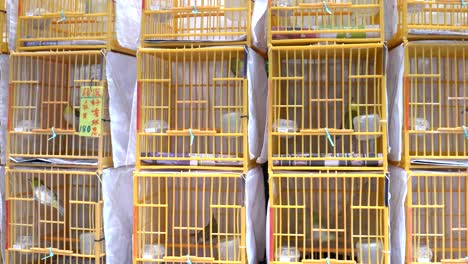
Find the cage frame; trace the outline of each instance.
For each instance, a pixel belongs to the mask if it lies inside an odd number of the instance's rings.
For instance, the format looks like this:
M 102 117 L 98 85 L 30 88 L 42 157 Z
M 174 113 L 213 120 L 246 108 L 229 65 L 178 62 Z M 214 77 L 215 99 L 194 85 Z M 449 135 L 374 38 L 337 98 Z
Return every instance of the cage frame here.
M 450 25 L 423 25 L 419 24 L 414 26 L 408 25 L 408 17 L 409 13 L 408 9 L 408 5 L 417 3 L 422 4 L 439 5 L 444 4 L 451 5 L 460 4 L 460 11 L 462 8 L 462 2 L 454 0 L 398 0 L 397 5 L 398 22 L 397 27 L 397 31 L 394 35 L 389 41 L 389 46 L 394 47 L 402 43 L 406 43 L 407 41 L 418 40 L 424 40 L 428 39 L 435 40 L 464 40 L 468 39 L 468 24 L 461 27 L 467 31 L 466 35 L 446 34 L 410 34 L 409 31 L 411 29 L 428 29 L 426 28 L 437 30 L 451 29 L 455 29 L 460 28 L 460 26 Z M 429 9 L 437 9 L 435 6 Z M 468 10 L 465 12 L 468 17 Z M 455 9 L 456 7 L 450 8 Z
M 421 167 L 421 168 L 405 170 L 408 178 L 406 189 L 407 187 L 407 193 L 405 203 L 405 209 L 406 221 L 405 225 L 406 229 L 406 241 L 405 249 L 406 255 L 405 259 L 406 263 L 422 263 L 417 261 L 413 261 L 414 250 L 413 237 L 413 229 L 412 225 L 414 224 L 413 213 L 413 209 L 419 210 L 424 209 L 438 209 L 447 210 L 440 205 L 434 204 L 435 205 L 423 204 L 413 204 L 413 198 L 412 194 L 415 193 L 419 195 L 424 194 L 427 200 L 428 196 L 427 192 L 423 192 L 413 191 L 412 180 L 419 177 L 430 178 L 432 177 L 437 178 L 450 178 L 455 177 L 464 178 L 465 182 L 464 190 L 465 192 L 465 199 L 468 195 L 468 173 L 465 169 L 455 168 L 451 171 L 450 167 L 435 169 L 431 167 Z M 437 248 L 441 255 L 445 255 L 449 248 L 444 247 L 447 239 L 446 234 L 442 234 L 443 238 L 442 242 L 443 246 L 441 248 Z M 463 258 L 459 259 L 441 259 L 441 263 L 462 263 L 466 261 L 466 259 Z M 414 236 L 425 237 L 431 237 L 441 236 L 438 234 L 417 234 Z M 464 211 L 465 215 L 464 218 L 466 226 L 468 222 L 468 214 L 465 207 Z M 431 216 L 426 215 L 422 221 L 425 220 L 427 225 L 428 218 Z M 445 214 L 441 221 L 443 224 L 445 220 Z M 440 193 L 436 190 L 432 190 L 432 193 Z M 432 260 L 430 263 L 438 263 L 440 262 Z M 466 231 L 465 231 L 465 244 L 467 240 Z M 468 246 L 466 245 L 465 251 L 468 252 Z M 459 232 L 464 232 L 459 227 Z M 420 186 L 418 182 L 418 188 L 422 188 Z M 433 251 L 434 250 L 433 245 L 431 245 Z M 451 217 L 449 221 L 453 221 Z M 468 201 L 466 198 L 464 202 Z M 460 187 L 461 190 L 464 187 Z M 445 200 L 445 197 L 441 199 Z
M 54 155 L 44 154 L 40 154 L 26 155 L 30 158 L 42 158 L 83 159 L 97 159 L 97 165 L 91 165 L 75 164 L 71 165 L 67 164 L 27 163 L 16 163 L 9 158 L 13 156 L 22 157 L 26 156 L 22 154 L 11 154 L 12 144 L 11 137 L 17 134 L 25 134 L 25 132 L 15 132 L 12 127 L 13 103 L 15 94 L 14 91 L 15 84 L 30 84 L 32 81 L 15 81 L 13 77 L 16 71 L 12 62 L 14 57 L 24 57 L 37 58 L 46 60 L 50 57 L 61 58 L 67 56 L 102 56 L 101 66 L 105 68 L 106 64 L 105 58 L 106 54 L 106 50 L 90 50 L 86 51 L 68 51 L 52 52 L 48 51 L 26 52 L 12 52 L 10 56 L 9 105 L 7 130 L 6 151 L 7 156 L 6 165 L 9 168 L 22 167 L 26 166 L 33 167 L 49 167 L 51 166 L 60 168 L 94 168 L 100 172 L 105 168 L 112 167 L 113 163 L 110 124 L 107 132 L 103 131 L 98 138 L 98 148 L 96 156 L 87 155 L 83 156 L 68 155 L 58 154 Z M 102 80 L 86 80 L 90 83 L 94 83 L 103 86 L 105 97 L 107 96 L 108 86 L 106 76 L 101 76 Z M 38 132 L 31 131 L 32 136 L 38 136 L 51 135 L 50 131 L 40 128 Z M 56 131 L 56 135 L 71 136 L 80 137 L 78 131 L 71 132 L 67 131 L 60 132 Z M 106 137 L 109 145 L 110 151 L 106 156 L 104 152 L 104 137 Z M 58 62 L 53 60 L 51 62 Z
M 171 32 L 170 34 L 153 34 L 147 33 L 146 27 L 150 25 L 147 21 L 147 16 L 158 14 L 157 11 L 150 10 L 147 5 L 148 0 L 142 0 L 142 6 L 141 29 L 140 32 L 141 48 L 172 48 L 189 46 L 195 43 L 191 40 L 183 40 L 179 41 L 169 40 L 164 40 L 165 36 L 169 35 L 165 38 L 169 38 L 175 36 L 179 34 Z M 235 35 L 241 35 L 245 33 L 246 40 L 224 41 L 219 40 L 211 41 L 206 40 L 196 41 L 196 45 L 200 47 L 204 47 L 224 45 L 250 45 L 252 41 L 251 32 L 251 16 L 253 8 L 253 2 L 246 0 L 247 7 L 243 7 L 247 13 L 246 17 L 247 21 L 245 27 L 247 32 L 240 32 Z M 203 10 L 207 11 L 209 17 L 214 16 L 223 16 L 225 11 L 218 11 L 222 8 L 218 6 L 198 6 L 194 9 L 197 13 L 188 16 L 195 17 L 201 11 L 203 16 Z M 189 7 L 183 7 L 175 6 L 171 12 L 178 15 L 177 9 L 181 12 L 185 12 L 192 9 Z M 159 43 L 146 42 L 153 36 L 162 36 L 163 41 Z M 214 32 L 213 34 L 205 33 L 201 33 L 202 37 L 212 36 L 215 36 L 221 32 Z M 228 32 L 221 35 L 225 36 L 230 36 L 234 32 Z M 177 28 L 177 20 L 173 19 L 174 28 Z M 177 3 L 182 0 L 172 0 Z M 186 37 L 190 37 L 190 35 L 186 33 Z M 185 15 L 182 13 L 181 18 Z
M 406 41 L 403 43 L 404 47 L 404 64 L 403 87 L 403 119 L 402 144 L 403 148 L 401 161 L 394 165 L 398 165 L 407 171 L 414 169 L 437 169 L 442 167 L 447 168 L 455 168 L 460 167 L 455 165 L 446 165 L 442 166 L 438 165 L 421 165 L 411 164 L 412 159 L 447 160 L 465 160 L 463 153 L 459 154 L 440 155 L 440 150 L 438 151 L 439 155 L 433 156 L 419 156 L 411 152 L 410 146 L 411 142 L 410 137 L 411 134 L 420 135 L 422 134 L 417 134 L 418 130 L 412 129 L 410 127 L 410 115 L 409 111 L 412 111 L 410 104 L 417 104 L 418 102 L 410 101 L 410 89 L 414 89 L 410 83 L 411 79 L 424 78 L 433 78 L 435 74 L 410 74 L 409 59 L 408 49 L 411 48 L 415 49 L 419 47 L 431 49 L 438 47 L 438 44 L 444 44 L 445 48 L 452 48 L 466 50 L 468 53 L 468 44 L 461 42 L 454 43 L 436 42 L 431 43 Z M 463 128 L 459 128 L 443 128 L 443 130 L 438 129 L 438 130 L 432 133 L 438 134 L 439 131 L 445 135 L 454 134 L 464 134 Z M 439 76 L 439 84 L 440 86 L 445 82 L 441 80 Z M 444 54 L 438 57 L 446 59 Z M 468 64 L 468 57 L 465 58 L 465 63 Z M 438 90 L 442 90 L 443 87 L 439 87 Z M 436 145 L 433 141 L 430 145 Z M 417 59 L 422 57 L 411 57 Z M 431 152 L 428 150 L 424 152 Z
M 195 54 L 200 53 L 204 54 L 217 53 L 222 54 L 231 52 L 246 52 L 247 46 L 231 46 L 209 47 L 195 47 L 184 47 L 179 49 L 153 48 L 140 48 L 138 52 L 137 61 L 137 127 L 136 150 L 137 158 L 136 170 L 150 170 L 183 169 L 191 170 L 196 169 L 209 170 L 242 171 L 247 174 L 248 169 L 253 166 L 255 162 L 249 159 L 248 146 L 248 123 L 247 118 L 241 118 L 242 136 L 242 146 L 244 151 L 241 157 L 218 158 L 194 157 L 183 157 L 184 160 L 197 161 L 204 161 L 227 160 L 231 161 L 234 159 L 237 161 L 242 160 L 242 166 L 221 166 L 206 164 L 188 165 L 167 165 L 153 164 L 145 165 L 143 161 L 146 157 L 142 157 L 141 145 L 145 134 L 142 123 L 143 111 L 141 102 L 142 98 L 142 92 L 145 84 L 158 83 L 162 81 L 156 79 L 152 80 L 144 79 L 142 68 L 142 64 L 143 56 L 155 56 L 158 54 L 170 53 L 170 56 L 187 56 L 189 59 L 182 62 L 201 62 L 197 60 L 188 61 Z M 243 77 L 223 78 L 218 79 L 229 79 L 242 82 L 242 97 L 243 101 L 242 105 L 235 105 L 235 107 L 242 108 L 242 116 L 248 116 L 248 85 L 247 74 Z M 172 138 L 189 135 L 189 131 L 181 130 L 176 130 L 172 133 L 163 133 Z M 215 137 L 218 132 L 214 135 L 209 131 L 199 131 L 193 132 L 195 136 Z M 171 105 L 167 108 L 175 112 L 175 106 Z M 169 89 L 173 90 L 176 86 L 171 83 Z M 187 86 L 192 87 L 193 82 L 189 80 Z M 170 157 L 166 158 L 158 157 L 164 160 L 170 160 Z M 248 54 L 244 53 L 244 63 Z M 229 132 L 221 134 L 232 134 Z M 181 154 L 191 153 L 189 149 L 189 152 Z M 207 59 L 207 62 L 212 62 Z M 210 85 L 210 90 L 213 89 Z
M 288 209 L 298 209 L 305 206 L 291 204 L 287 205 L 281 204 L 279 196 L 284 192 L 275 195 L 276 188 L 274 182 L 284 180 L 313 179 L 328 180 L 333 179 L 350 180 L 359 179 L 372 179 L 380 181 L 377 187 L 378 193 L 374 198 L 378 200 L 379 205 L 374 206 L 358 205 L 351 205 L 350 210 L 351 212 L 355 206 L 357 210 L 379 210 L 383 214 L 382 219 L 389 219 L 389 174 L 378 171 L 363 171 L 362 173 L 354 172 L 330 171 L 315 171 L 311 172 L 295 171 L 276 171 L 269 174 L 269 191 L 270 195 L 269 206 L 269 229 L 267 233 L 269 241 L 269 259 L 272 264 L 285 263 L 281 261 L 274 261 L 275 257 L 275 252 L 277 244 L 275 240 L 276 235 L 280 241 L 283 236 L 299 237 L 299 234 L 288 235 L 280 231 L 275 233 L 275 210 Z M 390 264 L 390 253 L 389 224 L 385 221 L 381 224 L 383 228 L 381 236 L 384 238 L 379 240 L 383 246 L 382 251 L 383 263 Z M 324 258 L 318 259 L 302 259 L 302 261 L 296 263 L 319 263 L 324 264 L 328 263 L 345 264 L 352 264 L 359 263 L 354 260 L 343 260 Z M 351 234 L 351 239 L 357 239 L 360 241 L 371 240 L 371 236 L 364 237 L 364 235 L 357 234 L 355 235 Z M 356 257 L 354 243 L 349 250 L 352 257 Z M 312 232 L 322 232 L 323 226 L 318 228 L 314 226 Z M 288 187 L 294 190 L 291 191 L 297 193 L 298 189 L 298 185 L 290 186 Z M 327 185 L 327 189 L 322 191 L 329 196 L 332 192 Z M 324 247 L 322 244 L 318 249 L 314 249 L 324 254 L 326 250 L 322 252 Z M 310 192 L 306 199 L 312 199 L 312 192 Z M 343 230 L 335 229 L 336 232 L 346 232 Z M 289 241 L 287 245 L 289 249 L 291 245 Z M 340 253 L 338 252 L 328 252 L 328 254 L 333 253 Z M 326 209 L 329 214 L 331 209 Z M 330 241 L 328 241 L 328 247 L 330 247 Z M 328 219 L 327 223 L 332 222 Z M 349 229 L 353 230 L 352 225 Z M 283 241 L 282 245 L 286 244 Z M 346 185 L 346 188 L 350 187 Z M 294 223 L 289 224 L 294 225 Z
M 33 254 L 40 262 L 40 258 L 51 253 L 60 258 L 71 257 L 82 259 L 94 259 L 96 264 L 104 264 L 101 260 L 105 259 L 106 255 L 105 250 L 105 242 L 98 236 L 98 232 L 104 234 L 104 227 L 103 218 L 104 202 L 102 198 L 102 184 L 100 179 L 102 178 L 102 171 L 84 170 L 74 169 L 70 170 L 62 168 L 51 167 L 47 168 L 24 167 L 18 168 L 7 168 L 5 173 L 6 187 L 5 191 L 6 195 L 5 199 L 6 211 L 6 245 L 5 249 L 6 253 L 6 261 L 10 262 L 10 254 Z M 10 216 L 14 215 L 14 211 L 10 203 L 16 201 L 21 201 L 28 200 L 37 201 L 33 198 L 26 199 L 20 198 L 10 197 L 10 177 L 16 177 L 9 175 L 16 173 L 29 173 L 35 175 L 65 175 L 69 176 L 76 175 L 85 175 L 88 177 L 97 177 L 98 181 L 96 181 L 101 191 L 99 195 L 101 199 L 94 204 L 83 200 L 81 205 L 87 205 L 91 204 L 95 206 L 95 213 L 93 221 L 95 236 L 94 241 L 98 241 L 102 243 L 94 243 L 94 249 L 95 254 L 91 255 L 82 254 L 73 252 L 73 250 L 68 250 L 49 247 L 51 248 L 32 247 L 28 249 L 16 249 L 9 243 L 11 234 L 10 228 L 15 228 L 10 225 Z M 68 220 L 71 216 L 71 214 L 66 212 L 64 217 Z M 70 206 L 70 202 L 61 201 L 64 203 L 64 207 Z M 66 238 L 57 238 L 51 237 L 51 239 L 63 239 L 64 241 L 71 240 Z M 70 231 L 72 228 L 67 225 L 66 228 Z M 54 221 L 45 221 L 49 223 Z M 67 187 L 71 188 L 71 185 Z
M 53 19 L 59 22 L 62 18 L 62 14 L 58 13 L 51 13 L 46 16 L 27 16 L 22 8 L 22 1 L 27 1 L 25 0 L 19 0 L 18 9 L 18 19 L 16 33 L 16 51 L 20 52 L 39 51 L 50 51 L 73 50 L 77 50 L 81 51 L 106 49 L 133 56 L 137 53 L 134 50 L 121 46 L 117 38 L 116 31 L 116 18 L 115 1 L 111 0 L 107 0 L 107 4 L 106 13 L 96 13 L 103 15 L 97 17 L 107 17 L 108 20 L 106 33 L 103 35 L 95 37 L 52 37 L 22 38 L 21 33 L 23 24 L 29 21 L 34 21 L 38 17 L 42 17 L 38 20 L 45 18 Z M 103 40 L 106 42 L 102 44 L 70 45 L 72 44 L 50 45 L 36 45 L 28 46 L 24 44 L 29 41 L 38 42 L 45 42 L 47 43 L 68 40 L 82 40 L 80 39 L 91 40 Z M 91 13 L 91 17 L 96 17 L 97 16 Z M 26 0 L 28 1 L 37 1 L 39 0 Z M 95 0 L 87 0 L 91 2 Z M 64 17 L 68 14 L 64 13 Z M 81 13 L 77 13 L 79 17 Z M 39 6 L 35 8 L 41 8 Z M 74 13 L 69 14 L 73 15 Z
M 212 180 L 217 178 L 234 180 L 237 178 L 243 178 L 243 186 L 238 186 L 238 188 L 242 188 L 241 192 L 245 192 L 245 176 L 236 172 L 232 172 L 220 171 L 216 172 L 204 170 L 189 171 L 185 170 L 163 170 L 161 171 L 134 171 L 133 202 L 134 217 L 133 232 L 133 245 L 132 264 L 139 264 L 151 262 L 151 259 L 145 259 L 139 256 L 142 250 L 139 247 L 139 243 L 144 242 L 139 236 L 151 233 L 163 236 L 169 236 L 170 230 L 167 223 L 171 220 L 171 211 L 167 204 L 147 204 L 142 200 L 138 198 L 140 185 L 136 182 L 140 179 L 156 179 L 165 181 L 166 188 L 168 179 L 177 180 L 185 179 L 189 180 L 208 179 Z M 247 263 L 246 238 L 246 208 L 245 203 L 237 205 L 233 204 L 223 206 L 210 204 L 210 208 L 222 210 L 227 209 L 236 209 L 240 211 L 240 234 L 240 238 L 238 251 L 240 256 L 240 260 L 234 261 L 219 260 L 217 262 L 214 257 L 204 257 L 188 255 L 174 256 L 164 256 L 162 261 L 169 262 L 186 262 L 189 256 L 191 262 L 198 263 Z M 163 232 L 159 231 L 151 232 L 142 230 L 142 225 L 139 221 L 140 217 L 137 210 L 146 208 L 157 208 L 161 209 L 165 208 L 164 217 L 167 222 L 162 224 L 164 229 L 169 231 Z M 212 247 L 210 242 L 204 241 L 199 246 L 199 242 L 194 243 L 197 248 L 208 248 L 212 251 L 216 249 L 217 245 Z M 189 249 L 194 247 L 189 244 L 175 244 L 172 248 Z M 168 241 L 163 241 L 166 251 L 168 250 Z M 228 233 L 218 233 L 218 236 L 228 235 Z M 178 191 L 183 192 L 183 188 L 179 185 Z M 215 192 L 210 192 L 210 198 L 214 196 Z M 178 227 L 178 229 L 189 229 L 189 227 Z M 188 208 L 183 209 L 179 209 L 180 213 Z M 143 200 L 149 195 L 145 193 Z M 168 195 L 165 191 L 166 199 Z
M 273 27 L 272 22 L 273 18 L 272 11 L 273 9 L 280 10 L 284 7 L 272 7 L 272 0 L 270 0 L 269 3 L 267 15 L 267 39 L 268 45 L 280 46 L 281 45 L 305 45 L 314 44 L 322 42 L 333 43 L 345 43 L 349 44 L 366 43 L 384 43 L 384 0 L 378 0 L 380 4 L 378 4 L 378 13 L 375 19 L 379 21 L 379 30 L 359 29 L 355 30 L 351 29 L 330 29 L 300 30 L 295 33 L 299 35 L 310 34 L 331 34 L 361 33 L 365 34 L 368 32 L 372 33 L 376 32 L 380 34 L 378 38 L 348 38 L 328 37 L 320 38 L 322 37 L 309 38 L 279 39 L 275 40 L 272 34 L 293 34 L 285 32 L 291 32 L 291 30 L 273 31 Z M 298 6 L 293 7 L 293 9 L 309 8 L 314 9 L 329 10 L 328 8 L 340 8 L 354 5 L 350 2 L 336 3 L 335 0 L 322 1 L 315 0 L 315 3 L 304 3 L 304 0 L 299 0 Z M 328 11 L 317 12 L 317 16 L 321 16 L 327 14 Z M 369 4 L 361 4 L 365 7 L 369 7 Z M 297 17 L 301 17 L 299 13 Z M 376 4 L 372 4 L 373 7 Z M 345 11 L 340 11 L 344 13 Z
M 382 129 L 382 142 L 381 146 L 382 150 L 382 158 L 377 157 L 371 158 L 361 158 L 367 161 L 382 161 L 382 166 L 373 167 L 361 166 L 307 166 L 303 165 L 295 166 L 275 166 L 272 162 L 280 158 L 274 156 L 272 144 L 268 144 L 268 170 L 271 174 L 276 171 L 284 171 L 288 170 L 307 171 L 321 170 L 328 171 L 374 171 L 378 170 L 387 171 L 388 165 L 387 154 L 388 144 L 387 140 L 388 136 L 387 125 L 387 107 L 386 103 L 387 98 L 386 85 L 386 75 L 384 66 L 386 63 L 386 45 L 382 43 L 368 43 L 366 44 L 334 44 L 322 45 L 300 46 L 269 46 L 268 56 L 270 61 L 269 66 L 268 87 L 269 85 L 268 116 L 268 141 L 273 143 L 273 122 L 274 100 L 273 96 L 274 84 L 274 79 L 281 79 L 281 77 L 276 78 L 272 76 L 272 64 L 273 52 L 283 52 L 300 50 L 310 52 L 323 52 L 325 53 L 329 50 L 340 49 L 344 52 L 354 49 L 365 48 L 382 48 L 382 69 L 378 63 L 376 63 L 377 67 L 383 73 L 375 79 L 380 79 L 381 93 L 382 98 L 378 99 L 382 102 L 382 116 L 380 122 Z M 335 160 L 351 160 L 356 159 L 351 157 L 347 158 L 339 157 L 325 157 L 316 158 L 308 157 L 288 157 L 286 161 L 323 161 L 332 159 Z M 323 129 L 315 129 L 319 132 L 311 132 L 310 134 L 306 131 L 304 135 L 325 135 L 327 131 Z M 300 132 L 296 133 L 289 133 L 293 136 L 303 134 Z M 347 132 L 340 133 L 344 135 L 350 134 Z M 369 78 L 367 75 L 362 78 Z M 285 77 L 289 80 L 292 77 Z

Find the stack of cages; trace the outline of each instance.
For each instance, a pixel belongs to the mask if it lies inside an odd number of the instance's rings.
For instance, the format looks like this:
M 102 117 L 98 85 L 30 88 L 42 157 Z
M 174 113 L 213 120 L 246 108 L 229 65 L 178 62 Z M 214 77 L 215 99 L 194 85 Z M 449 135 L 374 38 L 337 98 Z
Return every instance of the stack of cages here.
M 406 202 L 407 214 L 407 262 L 417 262 L 452 263 L 464 260 L 468 253 L 467 238 L 467 230 L 468 216 L 466 210 L 467 191 L 468 135 L 466 128 L 468 121 L 468 44 L 463 42 L 440 41 L 430 42 L 407 42 L 404 47 L 404 125 L 404 154 L 403 163 L 408 174 L 408 193 Z
M 64 50 L 97 50 L 101 49 L 114 50 L 123 53 L 134 55 L 134 51 L 125 48 L 119 45 L 116 35 L 115 16 L 115 1 L 109 0 L 76 0 L 70 1 L 48 0 L 20 0 L 18 8 L 18 21 L 16 35 L 16 46 L 18 51 Z
M 105 251 L 103 230 L 101 178 L 103 169 L 112 165 L 112 152 L 110 132 L 109 102 L 105 69 L 105 50 L 90 51 L 30 52 L 12 52 L 10 60 L 10 81 L 9 116 L 7 142 L 7 151 L 8 155 L 6 184 L 7 232 L 6 258 L 8 263 L 105 263 Z
M 246 215 L 244 202 L 245 192 L 245 175 L 249 169 L 248 136 L 248 97 L 247 64 L 251 9 L 251 1 L 244 0 L 232 1 L 173 1 L 153 0 L 144 2 L 143 7 L 141 36 L 142 46 L 137 53 L 138 69 L 137 105 L 137 136 L 136 171 L 134 175 L 134 236 L 133 263 L 171 263 L 190 262 L 213 263 L 246 263 Z
M 374 0 L 340 1 L 325 1 L 273 0 L 268 11 L 269 71 L 270 100 L 269 105 L 269 141 L 268 158 L 270 195 L 269 224 L 269 258 L 271 263 L 301 262 L 314 263 L 389 263 L 388 209 L 387 139 L 386 81 L 385 77 L 387 48 L 383 43 L 383 1 Z

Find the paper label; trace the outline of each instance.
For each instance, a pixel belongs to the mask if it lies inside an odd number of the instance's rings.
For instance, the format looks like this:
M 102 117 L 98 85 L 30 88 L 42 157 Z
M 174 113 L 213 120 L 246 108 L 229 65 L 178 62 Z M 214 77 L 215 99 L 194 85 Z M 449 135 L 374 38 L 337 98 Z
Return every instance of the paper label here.
M 103 94 L 104 88 L 101 86 L 82 86 L 80 89 L 80 120 L 79 135 L 86 137 L 98 137 L 101 135 L 102 125 L 102 108 Z

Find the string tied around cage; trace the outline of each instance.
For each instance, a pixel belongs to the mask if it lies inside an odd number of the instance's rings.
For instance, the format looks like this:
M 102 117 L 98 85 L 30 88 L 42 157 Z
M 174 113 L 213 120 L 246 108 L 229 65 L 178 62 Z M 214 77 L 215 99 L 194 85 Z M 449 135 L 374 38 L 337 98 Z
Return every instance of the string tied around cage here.
M 466 127 L 467 126 L 463 126 L 464 134 L 466 139 L 468 139 L 468 131 Z
M 192 264 L 192 262 L 190 258 L 190 256 L 188 253 L 186 257 L 187 257 L 187 264 Z
M 54 254 L 52 250 L 52 247 L 47 248 L 49 249 L 49 255 L 48 255 L 44 257 L 40 259 L 42 260 L 46 260 L 44 259 L 50 258 L 54 256 Z
M 328 141 L 329 141 L 331 146 L 334 147 L 335 147 L 335 144 L 328 130 L 328 128 L 324 128 L 325 132 L 327 136 Z
M 57 22 L 58 23 L 62 22 L 66 20 L 65 12 L 63 8 L 60 13 L 61 17 Z
M 331 15 L 333 15 L 333 12 L 330 10 L 325 1 L 322 2 L 324 7 L 325 12 L 326 12 Z
M 96 172 L 96 176 L 102 185 L 102 180 L 100 176 L 99 172 Z
M 330 264 L 330 260 L 328 256 L 326 259 L 326 264 Z
M 194 14 L 198 14 L 199 12 L 199 11 L 196 6 L 195 4 L 193 7 L 192 13 Z
M 53 127 L 51 128 L 52 134 L 52 135 L 49 139 L 48 137 L 48 141 L 49 141 L 56 138 L 57 134 L 56 136 L 55 128 Z
M 195 134 L 194 136 L 193 131 L 191 128 L 188 130 L 190 137 L 190 146 L 192 146 L 195 138 Z

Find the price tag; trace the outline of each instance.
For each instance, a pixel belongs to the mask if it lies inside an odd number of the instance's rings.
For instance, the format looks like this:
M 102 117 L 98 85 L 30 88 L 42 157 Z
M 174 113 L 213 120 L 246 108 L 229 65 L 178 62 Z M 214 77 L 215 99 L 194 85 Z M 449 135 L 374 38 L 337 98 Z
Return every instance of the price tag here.
M 102 125 L 102 106 L 104 87 L 100 86 L 82 86 L 80 89 L 80 120 L 79 135 L 85 137 L 98 137 L 101 135 Z

